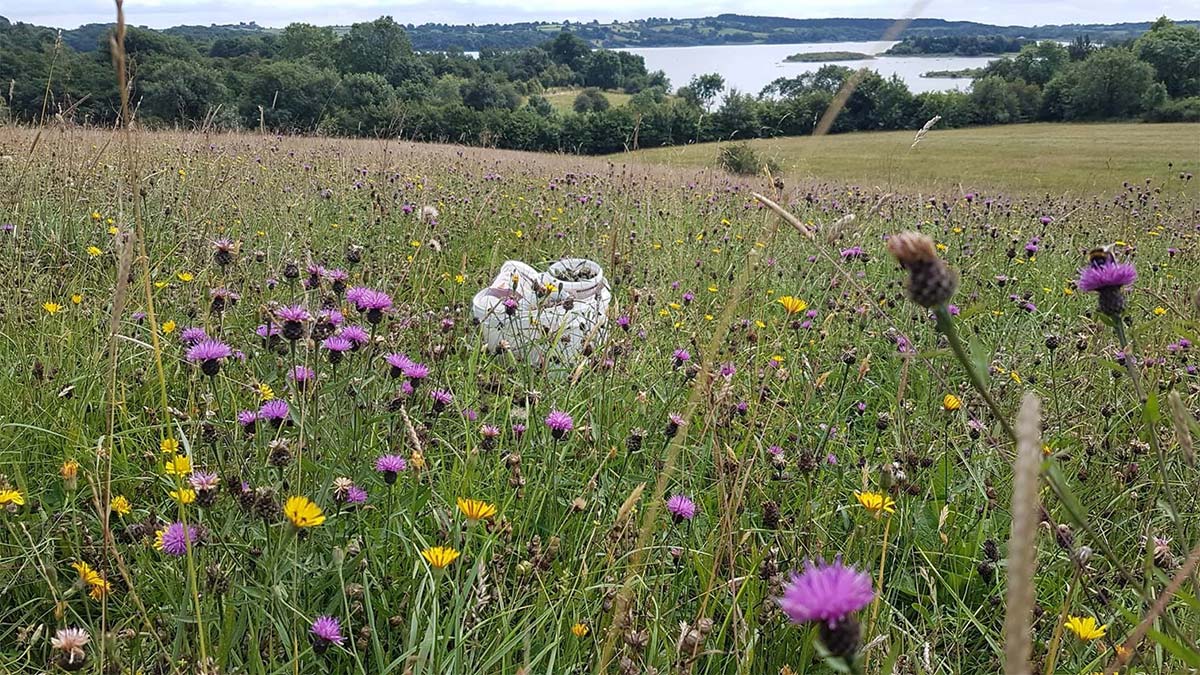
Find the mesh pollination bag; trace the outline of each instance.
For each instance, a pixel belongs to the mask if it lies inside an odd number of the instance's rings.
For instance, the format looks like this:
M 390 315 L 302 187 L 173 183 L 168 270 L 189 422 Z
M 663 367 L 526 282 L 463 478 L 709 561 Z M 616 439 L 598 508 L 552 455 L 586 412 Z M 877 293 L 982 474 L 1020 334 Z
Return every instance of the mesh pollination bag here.
M 540 272 L 521 261 L 505 261 L 492 283 L 478 292 L 473 298 L 473 315 L 479 322 L 486 347 L 493 352 L 503 347 L 536 366 L 570 368 L 583 356 L 586 345 L 597 349 L 607 338 L 607 312 L 612 293 L 597 262 L 580 258 L 564 258 L 552 264 L 546 272 Z

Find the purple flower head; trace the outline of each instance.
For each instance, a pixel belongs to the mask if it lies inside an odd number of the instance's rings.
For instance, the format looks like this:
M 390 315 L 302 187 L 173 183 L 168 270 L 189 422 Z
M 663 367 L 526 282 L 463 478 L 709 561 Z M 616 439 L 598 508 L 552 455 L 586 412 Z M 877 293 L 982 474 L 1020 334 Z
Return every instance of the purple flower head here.
M 1108 288 L 1120 288 L 1132 284 L 1137 278 L 1137 273 L 1133 264 L 1112 262 L 1098 266 L 1089 266 L 1081 269 L 1078 284 L 1079 289 L 1086 292 L 1098 291 Z
M 276 316 L 280 321 L 303 323 L 311 320 L 312 316 L 308 310 L 302 306 L 298 305 L 293 305 L 280 308 L 276 312 Z
M 476 421 L 478 417 L 478 412 L 471 408 L 466 408 L 461 411 L 462 416 L 468 421 L 472 422 Z
M 562 439 L 568 432 L 572 431 L 574 427 L 572 417 L 567 413 L 556 409 L 551 411 L 545 419 L 546 425 L 550 428 L 552 435 L 555 439 Z
M 215 472 L 202 471 L 193 471 L 189 478 L 189 484 L 195 490 L 199 492 L 215 489 L 219 486 L 219 479 Z
M 366 294 L 371 292 L 371 289 L 359 286 L 355 286 L 348 289 L 345 294 L 346 300 L 357 307 L 361 307 L 361 302 L 365 295 Z
M 429 374 L 430 370 L 428 366 L 424 364 L 415 362 L 410 362 L 407 366 L 402 369 L 403 375 L 411 380 L 420 380 L 426 378 Z
M 335 335 L 327 338 L 323 341 L 321 346 L 328 351 L 341 353 L 351 350 L 354 346 L 351 340 L 341 335 Z
M 768 453 L 774 456 L 781 456 L 783 453 L 783 448 L 777 445 L 772 445 L 767 448 Z
M 415 363 L 403 353 L 389 353 L 384 355 L 384 359 L 391 367 L 391 377 L 400 377 L 408 367 Z
M 344 498 L 346 503 L 354 505 L 365 503 L 368 496 L 366 491 L 362 488 L 356 485 L 352 485 L 347 490 Z
M 336 310 L 323 310 L 318 315 L 317 319 L 319 323 L 326 323 L 338 328 L 344 321 L 344 317 L 342 313 Z
M 677 494 L 670 497 L 667 501 L 666 506 L 676 523 L 685 520 L 690 520 L 695 517 L 697 511 L 697 507 L 694 501 L 685 495 Z
M 858 259 L 864 257 L 865 253 L 861 246 L 854 246 L 853 247 L 847 248 L 840 251 L 840 256 L 844 259 Z
M 849 615 L 867 606 L 875 598 L 870 577 L 865 573 L 843 565 L 839 555 L 832 564 L 826 564 L 822 559 L 816 562 L 808 561 L 802 574 L 792 572 L 790 581 L 784 588 L 783 596 L 776 599 L 784 613 L 795 623 L 802 624 L 821 620 L 831 627 Z
M 243 427 L 252 427 L 257 422 L 258 416 L 258 412 L 251 410 L 244 410 L 237 413 L 236 419 L 238 424 Z
M 208 339 L 208 336 L 204 329 L 199 327 L 189 327 L 184 329 L 180 333 L 180 339 L 183 344 L 191 346 Z
M 187 361 L 194 363 L 201 363 L 209 361 L 214 361 L 232 356 L 232 350 L 228 345 L 216 340 L 207 339 L 197 343 L 190 348 L 187 353 Z
M 260 419 L 270 421 L 278 425 L 283 423 L 287 418 L 290 410 L 287 402 L 279 399 L 274 399 L 263 404 L 260 408 L 258 415 Z
M 434 403 L 435 409 L 442 408 L 450 404 L 453 400 L 453 395 L 448 391 L 440 389 L 435 389 L 430 392 L 430 396 Z
M 403 471 L 407 468 L 407 463 L 405 459 L 398 455 L 389 454 L 381 456 L 375 461 L 375 470 L 381 473 L 386 484 L 390 485 L 394 484 L 397 478 L 397 474 Z
M 500 432 L 499 428 L 493 425 L 485 424 L 481 427 L 480 433 L 484 438 L 495 438 L 499 436 Z
M 288 371 L 287 377 L 302 389 L 313 382 L 316 377 L 315 371 L 309 367 L 298 365 Z
M 390 296 L 380 291 L 372 290 L 369 289 L 361 295 L 360 295 L 356 305 L 360 312 L 369 312 L 373 310 L 380 311 L 385 311 L 391 309 L 393 302 Z
M 514 436 L 519 439 L 526 431 L 527 429 L 526 425 L 520 423 L 516 423 L 512 425 L 511 430 Z
M 357 349 L 368 343 L 370 339 L 368 331 L 362 327 L 357 325 L 351 325 L 343 328 L 339 335 L 353 343 L 353 348 Z
M 277 336 L 280 334 L 280 327 L 275 324 L 261 324 L 256 328 L 255 333 L 261 338 L 265 339 Z
M 333 616 L 323 615 L 314 620 L 310 628 L 310 632 L 315 642 L 322 643 L 327 647 L 330 644 L 341 646 L 345 640 L 341 633 L 339 620 Z
M 681 348 L 675 350 L 673 353 L 673 357 L 676 367 L 691 359 L 691 354 L 686 350 Z
M 172 556 L 179 557 L 186 554 L 189 543 L 195 544 L 196 538 L 196 528 L 190 526 L 186 527 L 180 522 L 174 522 L 166 527 L 161 534 L 161 550 Z
M 628 330 L 630 325 L 630 317 L 626 315 L 622 315 L 617 318 L 616 322 L 619 327 L 624 330 Z

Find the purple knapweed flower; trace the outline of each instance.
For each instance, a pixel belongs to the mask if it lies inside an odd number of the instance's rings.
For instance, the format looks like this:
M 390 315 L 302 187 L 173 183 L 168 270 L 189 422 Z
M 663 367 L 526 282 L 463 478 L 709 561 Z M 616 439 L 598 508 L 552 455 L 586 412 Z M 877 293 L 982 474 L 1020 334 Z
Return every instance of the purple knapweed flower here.
M 189 362 L 199 364 L 203 373 L 210 376 L 214 376 L 219 372 L 221 360 L 231 357 L 233 353 L 232 349 L 224 343 L 216 340 L 206 339 L 192 346 L 188 351 L 186 357 Z
M 314 620 L 310 628 L 310 632 L 314 646 L 314 651 L 323 652 L 331 645 L 341 646 L 345 640 L 341 633 L 339 620 L 333 616 L 323 615 Z
M 686 520 L 690 520 L 694 518 L 697 511 L 697 507 L 694 501 L 688 497 L 682 494 L 675 494 L 668 499 L 666 505 L 667 509 L 676 523 Z
M 550 430 L 553 438 L 560 440 L 569 432 L 573 430 L 574 426 L 572 417 L 567 413 L 554 408 L 545 419 L 545 423 Z
M 174 522 L 165 528 L 158 539 L 159 547 L 163 552 L 175 557 L 180 557 L 186 554 L 189 544 L 194 544 L 196 540 L 196 527 L 186 526 L 180 522 Z
M 802 574 L 792 571 L 790 582 L 785 585 L 783 595 L 776 599 L 782 610 L 792 622 L 800 624 L 820 621 L 831 627 L 843 622 L 849 616 L 870 604 L 874 597 L 871 579 L 866 573 L 844 565 L 839 555 L 831 565 L 819 560 L 815 563 L 808 561 Z

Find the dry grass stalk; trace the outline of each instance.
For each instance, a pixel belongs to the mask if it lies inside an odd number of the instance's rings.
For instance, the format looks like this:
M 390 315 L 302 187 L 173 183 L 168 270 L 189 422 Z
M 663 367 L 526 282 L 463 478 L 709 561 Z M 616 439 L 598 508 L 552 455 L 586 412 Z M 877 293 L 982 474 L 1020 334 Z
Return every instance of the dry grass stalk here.
M 1017 421 L 1018 452 L 1014 465 L 1013 491 L 1011 512 L 1012 520 L 1008 556 L 1008 586 L 1004 634 L 1006 675 L 1027 675 L 1031 672 L 1029 662 L 1032 647 L 1031 632 L 1032 613 L 1035 599 L 1034 579 L 1038 517 L 1038 488 L 1042 450 L 1040 426 L 1040 400 L 1031 392 L 1024 397 Z
M 1189 415 L 1183 404 L 1178 392 L 1173 390 L 1168 396 L 1169 408 L 1177 440 L 1180 446 L 1186 464 L 1190 467 L 1195 467 L 1195 454 L 1193 442 L 1190 431 Z

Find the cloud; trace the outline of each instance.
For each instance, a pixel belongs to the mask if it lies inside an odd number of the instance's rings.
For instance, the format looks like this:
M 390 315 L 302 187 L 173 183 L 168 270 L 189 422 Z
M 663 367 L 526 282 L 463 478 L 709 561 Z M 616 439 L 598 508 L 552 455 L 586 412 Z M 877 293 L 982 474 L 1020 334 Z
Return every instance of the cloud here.
M 561 0 L 550 5 L 539 0 L 321 0 L 217 0 L 209 3 L 186 0 L 127 0 L 126 15 L 128 23 L 159 28 L 183 24 L 233 23 L 254 21 L 261 25 L 281 27 L 296 20 L 325 25 L 343 25 L 388 14 L 401 23 L 478 23 L 547 20 L 622 20 L 651 17 L 699 17 L 727 12 L 807 18 L 846 16 L 896 18 L 908 14 L 912 5 L 882 0 L 841 0 L 821 5 L 782 6 L 775 0 Z M 1177 18 L 1195 18 L 1195 5 L 1174 0 L 1134 3 L 1123 0 L 1011 0 L 1004 2 L 928 2 L 920 15 L 924 16 L 1002 24 L 1097 23 L 1150 20 L 1163 14 Z M 50 3 L 29 2 L 0 11 L 10 19 L 67 28 L 86 23 L 112 21 L 116 13 L 110 0 L 56 0 Z

